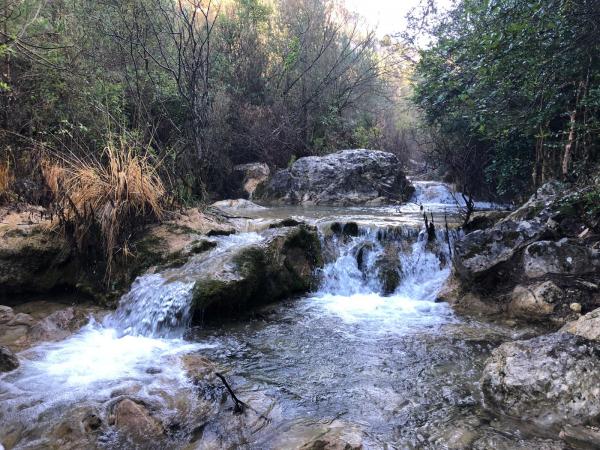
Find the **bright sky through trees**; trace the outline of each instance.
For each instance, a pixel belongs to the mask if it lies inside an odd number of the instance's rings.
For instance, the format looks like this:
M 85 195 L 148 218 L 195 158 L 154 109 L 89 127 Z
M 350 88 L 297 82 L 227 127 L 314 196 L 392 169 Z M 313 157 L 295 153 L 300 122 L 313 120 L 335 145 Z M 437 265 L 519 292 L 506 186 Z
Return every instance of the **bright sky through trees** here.
M 422 0 L 345 0 L 349 9 L 359 13 L 367 20 L 368 24 L 372 27 L 376 26 L 380 35 L 396 33 L 403 30 L 406 23 L 405 16 L 411 9 L 419 5 Z M 448 8 L 451 4 L 453 0 L 438 0 L 437 3 L 440 8 Z

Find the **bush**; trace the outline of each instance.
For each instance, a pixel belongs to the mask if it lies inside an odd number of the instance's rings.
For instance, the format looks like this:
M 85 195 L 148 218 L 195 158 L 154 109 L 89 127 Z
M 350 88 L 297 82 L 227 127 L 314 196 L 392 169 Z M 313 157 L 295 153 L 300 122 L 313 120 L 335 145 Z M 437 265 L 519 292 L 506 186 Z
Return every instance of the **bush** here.
M 128 246 L 128 240 L 136 228 L 151 221 L 159 220 L 165 215 L 166 191 L 163 183 L 157 172 L 158 164 L 152 158 L 148 148 L 125 136 L 116 137 L 110 136 L 101 160 L 81 158 L 71 154 L 69 157 L 47 158 L 42 162 L 42 171 L 44 179 L 53 196 L 52 211 L 67 232 L 73 230 L 77 245 L 81 252 L 100 238 L 106 258 L 106 281 L 110 279 L 115 255 L 120 252 L 126 256 L 130 253 Z

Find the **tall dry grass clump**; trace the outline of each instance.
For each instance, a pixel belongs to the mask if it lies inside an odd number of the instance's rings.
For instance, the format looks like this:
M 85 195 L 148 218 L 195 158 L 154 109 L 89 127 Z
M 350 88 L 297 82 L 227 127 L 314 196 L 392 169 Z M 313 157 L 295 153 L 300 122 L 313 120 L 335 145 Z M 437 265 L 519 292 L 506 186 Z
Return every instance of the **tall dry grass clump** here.
M 0 162 L 0 204 L 7 202 L 11 197 L 11 188 L 14 181 L 14 175 L 8 160 L 5 162 Z
M 165 215 L 166 189 L 157 171 L 158 165 L 151 157 L 147 149 L 140 146 L 126 137 L 113 137 L 108 140 L 101 159 L 87 159 L 73 155 L 51 159 L 47 157 L 42 163 L 42 175 L 54 199 L 53 211 L 60 223 L 73 226 L 75 239 L 80 250 L 97 238 L 96 234 L 100 233 L 107 264 L 106 279 L 110 279 L 115 256 L 117 253 L 128 254 L 128 240 L 136 227 L 153 220 L 159 220 Z

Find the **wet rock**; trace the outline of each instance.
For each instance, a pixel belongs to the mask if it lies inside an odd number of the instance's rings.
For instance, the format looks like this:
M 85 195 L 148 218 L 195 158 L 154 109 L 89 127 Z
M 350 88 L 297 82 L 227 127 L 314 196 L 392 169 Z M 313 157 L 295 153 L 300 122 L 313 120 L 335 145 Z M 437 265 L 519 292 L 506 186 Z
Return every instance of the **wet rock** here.
M 90 413 L 83 418 L 82 422 L 83 430 L 88 433 L 94 432 L 99 430 L 102 425 L 102 421 L 100 417 L 96 414 Z
M 406 201 L 415 190 L 405 176 L 395 155 L 386 152 L 370 150 L 345 150 L 321 157 L 315 156 L 300 158 L 288 169 L 281 170 L 256 188 L 254 196 L 261 200 L 278 204 L 331 205 L 343 205 L 364 204 L 375 201 L 383 202 L 382 197 L 387 201 Z
M 388 295 L 393 293 L 400 284 L 402 270 L 399 257 L 400 249 L 399 245 L 393 241 L 391 242 L 387 242 L 381 255 L 375 263 L 375 269 L 381 284 L 383 294 Z
M 292 227 L 297 226 L 302 224 L 303 223 L 294 219 L 289 218 L 269 225 L 269 228 L 273 228 Z
M 474 442 L 471 448 L 474 450 L 526 450 L 565 450 L 564 443 L 556 440 L 542 439 L 517 439 L 514 437 L 506 437 L 499 434 L 496 434 L 492 436 L 486 436 Z
M 243 193 L 245 197 L 252 198 L 255 191 L 258 185 L 267 180 L 270 175 L 270 170 L 268 164 L 256 162 L 257 163 L 251 163 L 239 165 L 233 167 L 234 184 L 239 187 L 241 193 Z
M 595 449 L 600 448 L 600 429 L 597 427 L 573 426 L 565 426 L 558 436 L 574 448 L 593 448 Z
M 26 292 L 46 292 L 60 284 L 75 284 L 73 275 L 75 267 L 71 264 L 71 248 L 67 241 L 58 234 L 41 228 L 29 229 L 25 230 L 17 226 L 0 234 L 0 296 Z
M 436 440 L 436 443 L 442 448 L 446 448 L 450 450 L 457 450 L 470 449 L 474 441 L 478 438 L 478 434 L 474 430 L 469 427 L 453 427 L 447 431 L 444 435 Z
M 110 424 L 114 425 L 119 430 L 135 438 L 152 439 L 164 434 L 164 429 L 160 421 L 153 417 L 145 406 L 128 398 L 126 398 L 115 404 L 110 420 Z
M 294 448 L 304 450 L 359 450 L 363 449 L 364 433 L 358 426 L 338 420 L 335 420 L 329 423 L 313 423 L 309 422 L 294 424 L 284 433 L 276 437 L 274 441 L 274 448 Z
M 578 320 L 570 322 L 562 327 L 561 331 L 577 335 L 589 340 L 600 342 L 600 308 L 599 308 L 579 318 Z
M 465 233 L 469 233 L 478 230 L 484 230 L 492 227 L 499 221 L 505 218 L 509 213 L 508 211 L 483 211 L 479 212 L 475 212 L 471 217 L 467 223 L 463 228 Z
M 211 206 L 227 211 L 250 210 L 265 210 L 266 208 L 250 201 L 245 199 L 236 199 L 232 200 L 223 200 L 215 202 Z
M 530 278 L 534 278 L 543 276 L 547 274 L 578 275 L 594 272 L 599 261 L 592 257 L 591 251 L 586 247 L 573 242 L 567 239 L 563 239 L 557 242 L 549 241 L 540 241 L 530 244 L 524 251 L 523 263 L 525 274 Z
M 313 284 L 315 268 L 322 266 L 320 242 L 315 229 L 305 226 L 299 226 L 265 230 L 263 234 L 266 238 L 260 243 L 240 248 L 217 259 L 197 275 L 197 279 L 193 292 L 193 303 L 197 320 L 214 315 L 235 316 L 247 312 L 251 307 L 280 299 L 293 294 L 307 291 Z
M 511 293 L 511 301 L 508 306 L 508 310 L 511 315 L 515 317 L 529 319 L 543 319 L 554 313 L 555 305 L 559 303 L 565 294 L 564 291 L 551 281 L 541 283 L 528 286 L 517 285 Z
M 27 336 L 31 328 L 35 323 L 34 318 L 27 314 L 20 313 L 16 314 L 11 307 L 0 305 L 0 345 L 6 346 L 12 350 L 17 351 L 25 348 L 27 340 Z
M 17 357 L 11 350 L 5 347 L 0 346 L 0 372 L 8 372 L 14 370 L 19 367 L 19 362 Z
M 51 314 L 34 325 L 31 329 L 28 335 L 28 339 L 32 342 L 51 341 L 56 341 L 64 339 L 79 329 L 89 321 L 89 317 L 85 311 L 73 307 L 69 307 L 62 310 L 57 311 Z
M 359 227 L 357 223 L 355 222 L 349 222 L 344 224 L 342 230 L 342 234 L 346 235 L 347 236 L 358 236 L 359 232 Z
M 594 424 L 600 416 L 600 344 L 568 333 L 554 333 L 549 335 L 534 338 L 529 340 L 506 343 L 494 351 L 485 366 L 481 380 L 481 386 L 484 398 L 484 406 L 490 410 L 545 427 L 571 425 Z

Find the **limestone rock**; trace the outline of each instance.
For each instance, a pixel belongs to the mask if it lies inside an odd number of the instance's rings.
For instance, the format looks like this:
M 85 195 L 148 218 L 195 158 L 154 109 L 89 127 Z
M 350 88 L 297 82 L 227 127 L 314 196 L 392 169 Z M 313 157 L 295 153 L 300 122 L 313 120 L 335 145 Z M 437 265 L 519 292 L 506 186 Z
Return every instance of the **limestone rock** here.
M 562 274 L 579 275 L 595 271 L 595 262 L 589 249 L 583 246 L 565 239 L 563 239 L 557 242 L 549 241 L 540 241 L 532 243 L 525 249 L 523 257 L 523 263 L 525 274 L 530 278 L 534 278 L 543 276 L 547 274 Z
M 14 370 L 19 367 L 19 362 L 17 357 L 11 350 L 5 347 L 0 346 L 0 372 L 8 372 Z
M 492 227 L 499 221 L 506 217 L 510 213 L 506 211 L 481 211 L 473 213 L 473 214 L 466 225 L 463 228 L 466 234 L 478 230 L 482 230 L 487 229 Z
M 125 398 L 117 403 L 114 407 L 111 419 L 111 423 L 115 425 L 119 430 L 136 438 L 150 439 L 154 436 L 162 435 L 164 431 L 162 424 L 152 416 L 145 406 L 128 398 Z
M 262 210 L 267 209 L 249 200 L 241 199 L 234 199 L 232 200 L 223 200 L 215 202 L 211 206 L 227 211 L 248 210 Z
M 545 427 L 569 425 L 582 425 L 598 419 L 600 411 L 600 343 L 567 333 L 555 333 L 527 340 L 506 343 L 494 350 L 484 369 L 481 384 L 485 408 Z
M 270 179 L 259 186 L 255 193 L 255 198 L 268 202 L 278 204 L 326 205 L 349 205 L 373 203 L 381 204 L 385 201 L 407 201 L 415 190 L 405 176 L 395 155 L 387 152 L 361 149 L 359 150 L 345 150 L 324 156 L 311 156 L 298 159 L 289 169 L 280 170 Z
M 252 198 L 255 191 L 258 185 L 267 180 L 270 174 L 270 170 L 268 165 L 264 163 L 249 163 L 240 165 L 234 166 L 233 171 L 236 182 L 240 187 L 242 192 L 249 198 Z
M 508 307 L 509 312 L 512 316 L 528 319 L 541 319 L 548 316 L 554 312 L 555 305 L 559 302 L 564 295 L 564 291 L 551 281 L 547 281 L 536 285 L 528 286 L 517 285 L 511 293 L 511 301 Z
M 600 308 L 599 308 L 579 318 L 578 320 L 567 323 L 561 330 L 562 331 L 583 337 L 589 340 L 600 342 Z
M 69 244 L 56 233 L 40 228 L 24 230 L 19 228 L 14 228 L 0 236 L 0 295 L 7 295 L 12 293 L 33 292 L 45 292 L 60 284 L 67 284 L 72 267 L 68 267 L 71 257 L 71 250 Z
M 274 301 L 293 294 L 307 291 L 312 285 L 315 269 L 322 264 L 320 243 L 315 228 L 301 226 L 270 229 L 263 231 L 264 240 L 259 243 L 237 249 L 211 261 L 196 276 L 196 281 L 193 293 L 193 300 L 196 319 L 215 314 L 231 316 L 247 312 L 249 307 Z

